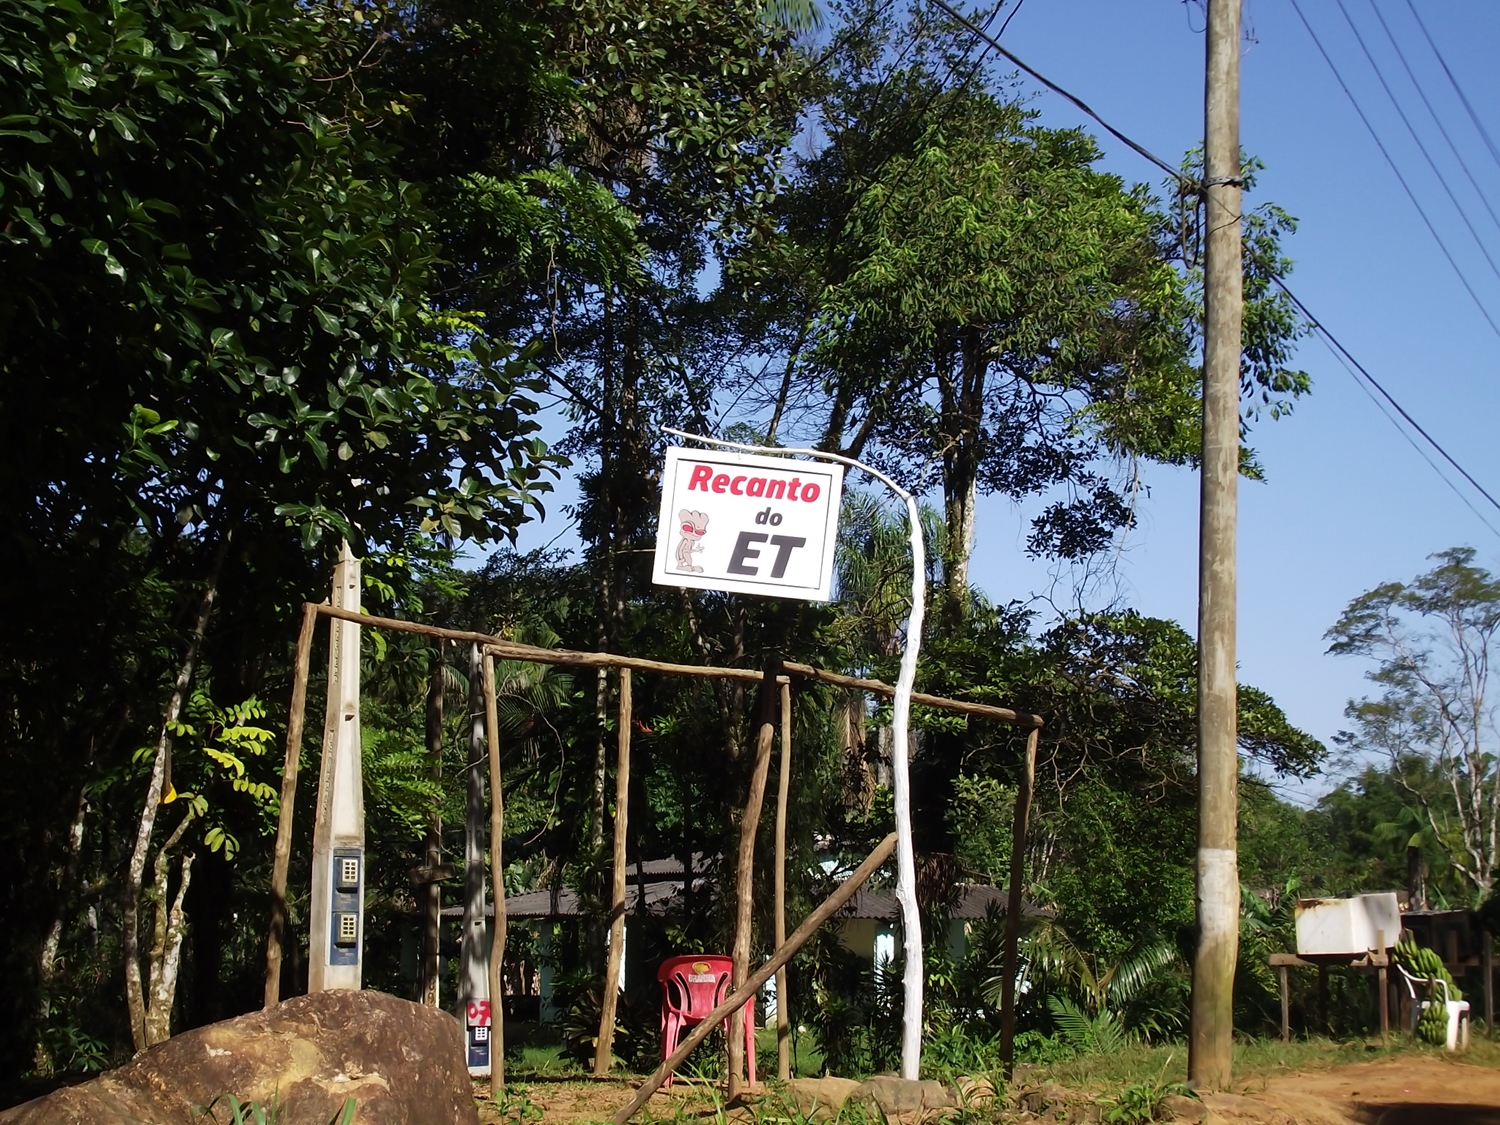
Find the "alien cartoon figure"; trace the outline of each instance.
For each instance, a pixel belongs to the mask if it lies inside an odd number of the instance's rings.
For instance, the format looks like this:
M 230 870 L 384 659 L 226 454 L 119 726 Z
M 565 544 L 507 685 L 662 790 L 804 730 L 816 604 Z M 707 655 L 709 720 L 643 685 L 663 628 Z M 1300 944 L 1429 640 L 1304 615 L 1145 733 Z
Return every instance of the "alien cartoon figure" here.
M 704 549 L 697 543 L 706 532 L 709 517 L 704 513 L 684 509 L 679 512 L 680 530 L 682 536 L 676 548 L 676 570 L 701 574 L 704 568 L 693 564 L 693 554 Z

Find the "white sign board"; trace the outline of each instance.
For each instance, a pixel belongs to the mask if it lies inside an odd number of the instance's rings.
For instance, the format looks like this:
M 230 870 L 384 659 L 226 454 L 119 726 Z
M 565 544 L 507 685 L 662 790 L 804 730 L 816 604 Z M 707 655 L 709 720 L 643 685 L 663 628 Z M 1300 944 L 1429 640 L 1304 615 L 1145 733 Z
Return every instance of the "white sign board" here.
M 837 464 L 669 447 L 666 454 L 653 579 L 658 584 L 820 601 L 830 599 L 843 472 Z

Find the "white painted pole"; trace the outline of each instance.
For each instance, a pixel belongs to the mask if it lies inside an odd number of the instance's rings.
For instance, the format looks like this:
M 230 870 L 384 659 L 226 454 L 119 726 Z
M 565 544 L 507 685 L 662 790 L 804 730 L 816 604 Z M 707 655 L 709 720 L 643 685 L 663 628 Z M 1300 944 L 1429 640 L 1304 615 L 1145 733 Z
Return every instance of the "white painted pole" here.
M 911 608 L 907 624 L 906 637 L 893 703 L 893 793 L 897 835 L 897 899 L 901 909 L 905 956 L 901 1077 L 914 1081 L 919 1075 L 923 1018 L 924 969 L 920 914 L 917 903 L 910 803 L 909 762 L 910 747 L 909 716 L 925 612 L 925 548 L 919 510 L 914 496 L 885 474 L 854 459 L 809 448 L 767 447 L 719 440 L 663 426 L 666 434 L 716 447 L 777 455 L 800 455 L 840 463 L 860 470 L 888 486 L 905 504 L 909 523 L 912 560 Z
M 487 771 L 486 711 L 482 659 L 478 643 L 470 645 L 469 674 L 469 731 L 465 832 L 465 879 L 463 924 L 461 942 L 460 1002 L 465 1014 L 467 1059 L 470 1075 L 491 1074 L 491 1035 L 493 1006 L 486 1010 L 490 1002 L 488 964 L 491 950 L 490 929 L 485 916 L 486 838 L 488 815 L 485 780 Z
M 365 833 L 360 736 L 360 626 L 353 622 L 331 618 L 327 706 L 313 844 L 312 885 L 310 908 L 309 991 L 361 989 L 365 868 Z M 361 564 L 344 542 L 335 569 L 330 604 L 336 608 L 360 612 Z

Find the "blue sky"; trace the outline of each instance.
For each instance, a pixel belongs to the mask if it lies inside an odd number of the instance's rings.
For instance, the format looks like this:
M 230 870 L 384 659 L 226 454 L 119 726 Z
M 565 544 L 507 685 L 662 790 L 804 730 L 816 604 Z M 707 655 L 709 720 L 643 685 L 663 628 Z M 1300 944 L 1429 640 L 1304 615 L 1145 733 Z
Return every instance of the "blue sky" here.
M 1242 59 L 1242 146 L 1267 164 L 1250 202 L 1274 200 L 1301 221 L 1287 248 L 1296 262 L 1292 286 L 1322 322 L 1484 486 L 1500 496 L 1500 451 L 1491 435 L 1500 406 L 1500 340 L 1475 306 L 1287 0 L 1245 0 L 1248 41 Z M 1257 424 L 1252 436 L 1268 480 L 1240 483 L 1239 678 L 1269 691 L 1298 725 L 1326 741 L 1341 727 L 1344 703 L 1363 689 L 1360 663 L 1325 655 L 1324 632 L 1351 598 L 1379 582 L 1416 576 L 1431 553 L 1460 543 L 1474 546 L 1491 566 L 1500 554 L 1500 541 L 1440 479 L 1316 338 L 1301 345 L 1297 362 L 1314 377 L 1314 390 L 1288 419 Z M 1026 0 L 1007 31 L 1004 44 L 1029 64 L 1083 98 L 1116 127 L 1170 161 L 1202 136 L 1202 11 L 1174 0 Z M 1116 569 L 1126 601 L 1144 613 L 1176 619 L 1193 630 L 1196 611 L 1197 474 L 1147 466 L 1140 527 L 1128 538 Z M 1479 296 L 1500 321 L 1500 279 L 1496 278 L 1381 87 L 1336 2 L 1299 0 L 1303 11 Z M 1418 0 L 1423 20 L 1492 137 L 1500 136 L 1500 78 L 1492 59 L 1500 35 L 1500 5 Z M 1375 0 L 1492 207 L 1500 200 L 1500 167 L 1486 150 L 1402 0 Z M 1366 0 L 1342 0 L 1407 114 L 1498 261 L 1500 236 L 1418 97 Z M 1027 596 L 1049 582 L 1047 568 L 1024 559 L 1025 520 L 1010 505 L 991 500 L 980 511 L 974 574 L 995 597 Z M 1145 161 L 1105 135 L 1106 166 L 1124 176 L 1156 182 Z M 1053 94 L 1035 100 L 1047 124 L 1083 123 L 1082 116 Z M 1485 503 L 1464 485 L 1471 502 L 1485 512 Z
M 1500 408 L 1500 338 L 1486 322 L 1343 93 L 1289 0 L 1246 0 L 1241 144 L 1267 164 L 1249 204 L 1273 200 L 1299 218 L 1300 230 L 1286 245 L 1296 264 L 1291 284 L 1314 313 L 1479 481 L 1500 497 L 1500 451 L 1489 435 Z M 1362 690 L 1362 666 L 1324 654 L 1323 634 L 1352 596 L 1382 581 L 1413 577 L 1434 551 L 1461 544 L 1474 545 L 1487 565 L 1500 558 L 1500 540 L 1443 481 L 1316 338 L 1307 339 L 1297 358 L 1315 385 L 1290 418 L 1258 423 L 1252 436 L 1268 479 L 1240 484 L 1239 677 L 1270 692 L 1296 724 L 1326 741 L 1341 727 L 1344 703 Z M 1007 48 L 1090 104 L 1116 127 L 1173 163 L 1202 136 L 1202 9 L 1180 0 L 1024 0 L 1004 36 Z M 1492 207 L 1500 213 L 1500 167 L 1473 128 L 1403 0 L 1341 0 L 1494 260 L 1500 261 L 1500 234 L 1413 88 L 1373 12 L 1381 11 Z M 1110 590 L 1142 613 L 1175 619 L 1192 631 L 1196 614 L 1197 474 L 1146 466 L 1139 524 L 1114 559 Z M 1297 0 L 1490 315 L 1500 322 L 1500 283 L 1382 89 L 1335 0 Z M 1424 21 L 1492 137 L 1500 137 L 1500 76 L 1491 59 L 1500 38 L 1500 5 L 1417 0 Z M 972 579 L 998 601 L 1046 595 L 1070 601 L 1074 578 L 1024 556 L 1028 513 L 989 497 L 980 507 Z M 1045 125 L 1089 125 L 1106 151 L 1105 167 L 1131 180 L 1159 183 L 1157 171 L 1049 92 L 1034 97 Z M 557 517 L 522 534 L 524 548 L 571 536 Z M 1463 484 L 1468 500 L 1500 528 L 1500 515 Z M 1326 779 L 1288 794 L 1306 800 L 1329 784 Z

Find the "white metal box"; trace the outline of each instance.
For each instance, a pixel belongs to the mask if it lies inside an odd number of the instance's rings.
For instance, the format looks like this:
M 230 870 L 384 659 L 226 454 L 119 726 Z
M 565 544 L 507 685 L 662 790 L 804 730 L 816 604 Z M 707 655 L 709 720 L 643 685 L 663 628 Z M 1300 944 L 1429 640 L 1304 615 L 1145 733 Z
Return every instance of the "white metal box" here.
M 1397 944 L 1402 926 L 1396 893 L 1389 892 L 1338 899 L 1303 899 L 1298 901 L 1295 911 L 1297 954 L 1331 954 L 1356 956 L 1373 951 L 1381 951 Z

